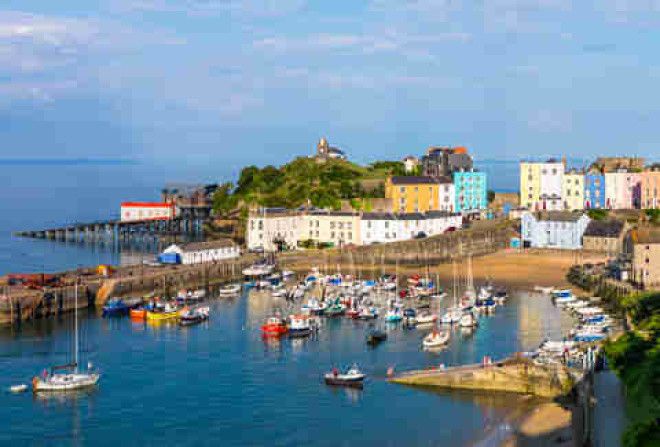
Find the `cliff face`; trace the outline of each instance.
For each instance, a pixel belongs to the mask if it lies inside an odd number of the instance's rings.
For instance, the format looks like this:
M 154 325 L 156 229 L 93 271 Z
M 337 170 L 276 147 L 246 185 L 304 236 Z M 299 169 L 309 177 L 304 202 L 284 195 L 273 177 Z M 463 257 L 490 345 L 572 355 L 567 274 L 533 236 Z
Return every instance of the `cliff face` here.
M 411 372 L 403 374 L 390 380 L 391 382 L 414 386 L 435 387 L 451 389 L 461 389 L 510 392 L 536 395 L 541 397 L 552 398 L 567 394 L 574 384 L 569 371 L 563 367 L 550 367 L 537 365 L 525 360 L 518 361 L 485 367 L 478 365 L 439 370 Z

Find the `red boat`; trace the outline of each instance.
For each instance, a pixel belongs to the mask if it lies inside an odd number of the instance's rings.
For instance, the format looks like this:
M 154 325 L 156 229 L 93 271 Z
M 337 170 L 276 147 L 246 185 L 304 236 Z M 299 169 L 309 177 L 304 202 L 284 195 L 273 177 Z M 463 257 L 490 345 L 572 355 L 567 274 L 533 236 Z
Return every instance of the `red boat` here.
M 262 331 L 264 336 L 278 336 L 287 333 L 288 329 L 286 323 L 280 318 L 276 317 L 272 317 L 267 320 L 265 324 L 260 327 Z
M 347 310 L 345 314 L 348 317 L 353 319 L 357 319 L 358 318 L 360 313 L 357 309 L 352 308 L 348 310 Z

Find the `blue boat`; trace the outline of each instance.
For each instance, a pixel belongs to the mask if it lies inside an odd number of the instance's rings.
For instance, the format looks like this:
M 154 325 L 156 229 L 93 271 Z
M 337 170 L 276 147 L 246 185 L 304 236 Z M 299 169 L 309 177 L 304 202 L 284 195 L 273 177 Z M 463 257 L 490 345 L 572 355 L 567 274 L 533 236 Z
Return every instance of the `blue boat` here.
M 112 298 L 106 302 L 106 303 L 103 307 L 103 316 L 107 316 L 124 315 L 128 314 L 130 308 L 122 299 L 118 298 Z

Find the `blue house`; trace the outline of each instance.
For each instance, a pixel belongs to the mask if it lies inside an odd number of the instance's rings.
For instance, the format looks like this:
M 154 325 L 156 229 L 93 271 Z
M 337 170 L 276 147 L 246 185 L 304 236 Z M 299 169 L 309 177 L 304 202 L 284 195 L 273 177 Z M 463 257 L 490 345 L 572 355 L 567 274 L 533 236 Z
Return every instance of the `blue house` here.
M 478 211 L 487 208 L 487 177 L 486 173 L 472 170 L 468 171 L 458 171 L 453 173 L 453 179 L 455 190 L 455 211 L 459 213 L 464 212 Z
M 537 213 L 527 212 L 523 213 L 521 220 L 521 228 L 522 238 L 526 247 L 539 248 L 570 249 L 578 249 L 582 248 L 584 232 L 590 221 L 586 213 L 565 211 L 546 211 Z
M 606 200 L 605 177 L 600 171 L 590 171 L 585 175 L 584 186 L 584 198 L 585 202 L 584 205 L 585 209 L 591 209 L 598 208 L 602 209 L 606 207 Z

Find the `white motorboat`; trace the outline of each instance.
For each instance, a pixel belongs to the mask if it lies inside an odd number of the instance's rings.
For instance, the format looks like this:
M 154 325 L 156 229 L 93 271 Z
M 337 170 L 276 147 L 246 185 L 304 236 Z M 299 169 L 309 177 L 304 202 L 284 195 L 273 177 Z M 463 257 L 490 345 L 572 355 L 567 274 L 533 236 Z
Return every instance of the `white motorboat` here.
M 310 317 L 309 315 L 290 315 L 289 318 L 288 333 L 290 337 L 302 337 L 310 335 L 312 331 L 312 327 Z
M 426 349 L 430 349 L 442 347 L 446 345 L 449 341 L 450 337 L 450 331 L 435 331 L 435 330 L 426 336 L 425 336 L 422 342 L 422 347 Z
M 261 276 L 270 275 L 273 271 L 275 267 L 273 264 L 265 263 L 256 263 L 242 270 L 242 274 L 245 276 Z
M 231 296 L 239 294 L 241 290 L 241 285 L 239 284 L 232 284 L 227 286 L 220 288 L 219 293 L 222 296 Z
M 324 375 L 325 383 L 329 385 L 342 386 L 357 387 L 361 388 L 366 377 L 366 375 L 359 370 L 358 366 L 354 364 L 353 366 L 344 373 L 339 372 L 339 370 L 335 369 L 331 372 Z
M 88 363 L 87 370 L 83 372 L 79 370 L 79 342 L 78 319 L 78 308 L 77 304 L 78 290 L 78 283 L 76 279 L 76 284 L 74 288 L 74 329 L 73 333 L 74 337 L 74 356 L 73 363 L 65 365 L 56 366 L 44 371 L 40 377 L 36 376 L 32 379 L 33 392 L 63 392 L 93 387 L 97 384 L 100 378 L 100 373 L 92 371 L 91 363 Z M 55 372 L 62 370 L 70 370 L 66 373 Z
M 433 299 L 443 299 L 447 297 L 448 296 L 446 292 L 443 292 L 439 293 L 430 295 L 430 298 Z
M 478 323 L 477 319 L 472 311 L 473 310 L 467 310 L 462 312 L 459 322 L 460 327 L 468 328 L 469 327 L 475 327 L 479 324 Z
M 10 386 L 9 391 L 12 393 L 20 393 L 24 392 L 28 389 L 28 385 L 24 384 L 16 384 L 18 385 L 14 385 Z
M 534 291 L 544 294 L 547 294 L 545 295 L 552 293 L 553 290 L 555 290 L 554 288 L 550 286 L 551 287 L 538 286 L 538 285 L 534 287 Z
M 282 273 L 281 272 L 283 278 L 289 278 L 295 275 L 295 272 L 288 270 L 283 270 Z
M 441 323 L 446 324 L 452 324 L 457 323 L 460 321 L 462 314 L 462 310 L 459 308 L 449 308 L 441 318 Z
M 197 289 L 199 290 L 192 291 L 189 296 L 192 300 L 200 300 L 205 298 L 206 296 L 206 291 L 203 289 Z
M 439 317 L 435 314 L 426 313 L 422 313 L 416 316 L 417 325 L 421 325 L 432 324 L 436 322 L 438 318 Z

